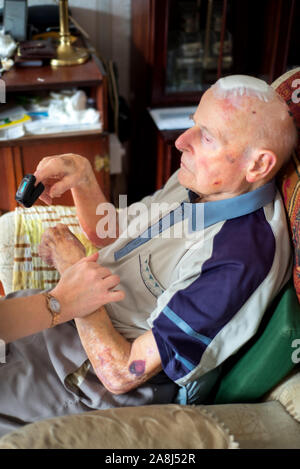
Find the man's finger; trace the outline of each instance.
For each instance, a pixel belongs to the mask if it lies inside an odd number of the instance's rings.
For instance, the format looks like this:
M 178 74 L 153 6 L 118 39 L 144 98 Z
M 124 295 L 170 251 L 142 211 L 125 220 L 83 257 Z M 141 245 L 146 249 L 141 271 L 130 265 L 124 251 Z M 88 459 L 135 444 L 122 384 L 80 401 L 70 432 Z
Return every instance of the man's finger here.
M 50 197 L 54 198 L 56 197 L 60 197 L 61 195 L 72 187 L 72 180 L 70 176 L 64 176 L 63 179 L 56 183 L 52 185 L 52 186 L 49 193 Z
M 48 205 L 51 205 L 52 203 L 52 199 L 48 194 L 42 193 L 39 198 L 41 200 Z
M 38 164 L 38 165 L 35 172 L 33 173 L 34 177 L 35 175 L 36 181 L 35 185 L 41 182 L 42 171 L 45 166 L 51 158 L 52 157 L 44 157 Z
M 54 157 L 47 157 L 42 160 L 39 164 L 34 174 L 37 183 L 45 181 L 47 179 L 55 179 L 63 177 L 66 169 L 61 159 L 57 157 L 53 156 Z

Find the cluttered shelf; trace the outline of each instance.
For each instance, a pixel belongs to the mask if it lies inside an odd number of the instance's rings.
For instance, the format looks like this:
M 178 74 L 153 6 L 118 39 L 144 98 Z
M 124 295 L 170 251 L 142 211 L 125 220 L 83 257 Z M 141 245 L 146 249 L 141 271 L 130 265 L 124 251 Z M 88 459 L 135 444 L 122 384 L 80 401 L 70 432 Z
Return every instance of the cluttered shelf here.
M 49 65 L 46 65 L 38 67 L 25 67 L 23 68 L 15 66 L 3 75 L 2 78 L 6 87 L 6 93 L 26 91 L 35 91 L 37 90 L 61 88 L 67 85 L 71 87 L 76 87 L 80 86 L 89 87 L 100 85 L 104 80 L 104 76 L 100 68 L 101 66 L 92 56 L 86 63 L 79 65 L 75 65 L 71 67 L 53 67 Z
M 12 99 L 8 99 L 8 103 L 1 108 L 0 113 L 0 141 L 7 143 L 10 147 L 12 141 L 17 140 L 19 144 L 23 143 L 19 140 L 24 137 L 33 138 L 39 138 L 43 135 L 56 138 L 58 134 L 64 135 L 67 133 L 96 131 L 98 133 L 103 131 L 103 113 L 101 108 L 97 109 L 97 100 L 90 96 L 90 91 L 74 88 L 58 90 L 36 90 L 32 93 L 26 92 L 13 93 Z
M 18 138 L 17 142 L 14 140 L 6 140 L 0 141 L 0 147 L 11 147 L 16 146 L 16 142 L 18 145 L 24 145 L 34 143 L 45 143 L 49 140 L 49 136 L 52 139 L 63 141 L 64 139 L 77 138 L 85 138 L 103 136 L 107 135 L 107 133 L 97 129 L 91 129 L 93 130 L 87 129 L 89 130 L 81 130 L 60 132 L 48 134 L 50 133 L 35 135 L 25 135 L 19 138 Z
M 3 75 L 3 82 L 5 86 L 5 102 L 0 111 L 0 141 L 6 141 L 10 145 L 10 140 L 32 135 L 55 135 L 59 133 L 100 131 L 105 130 L 107 126 L 106 86 L 106 76 L 101 63 L 96 57 L 91 56 L 89 60 L 82 64 L 69 67 L 54 67 L 48 64 L 41 66 L 24 66 L 15 65 Z

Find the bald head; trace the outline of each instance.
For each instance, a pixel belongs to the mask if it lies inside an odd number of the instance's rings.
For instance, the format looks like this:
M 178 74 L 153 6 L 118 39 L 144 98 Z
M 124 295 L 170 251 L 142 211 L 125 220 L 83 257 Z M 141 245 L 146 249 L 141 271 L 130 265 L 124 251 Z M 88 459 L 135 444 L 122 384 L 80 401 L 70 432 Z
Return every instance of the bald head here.
M 293 118 L 285 101 L 277 94 L 275 90 L 264 81 L 251 77 L 240 75 L 236 75 L 219 79 L 207 92 L 209 97 L 213 99 L 219 108 L 227 125 L 227 137 L 237 139 L 248 155 L 251 149 L 259 147 L 263 149 L 272 151 L 277 156 L 277 161 L 273 173 L 277 171 L 289 158 L 297 143 L 297 130 Z

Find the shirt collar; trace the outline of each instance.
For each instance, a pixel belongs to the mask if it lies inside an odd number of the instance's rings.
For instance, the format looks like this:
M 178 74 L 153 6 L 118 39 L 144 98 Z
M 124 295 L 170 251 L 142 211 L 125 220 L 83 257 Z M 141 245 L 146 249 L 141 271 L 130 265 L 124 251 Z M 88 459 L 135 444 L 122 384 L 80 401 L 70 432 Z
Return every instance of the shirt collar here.
M 204 209 L 204 228 L 212 225 L 218 222 L 235 218 L 249 214 L 263 207 L 274 200 L 277 191 L 275 179 L 272 180 L 259 188 L 232 198 L 215 201 L 199 203 L 192 202 L 199 196 L 190 190 L 189 193 L 189 202 L 184 203 L 185 207 L 194 220 L 203 220 L 203 207 Z M 200 224 L 203 228 L 203 223 L 192 222 L 193 231 L 200 229 Z

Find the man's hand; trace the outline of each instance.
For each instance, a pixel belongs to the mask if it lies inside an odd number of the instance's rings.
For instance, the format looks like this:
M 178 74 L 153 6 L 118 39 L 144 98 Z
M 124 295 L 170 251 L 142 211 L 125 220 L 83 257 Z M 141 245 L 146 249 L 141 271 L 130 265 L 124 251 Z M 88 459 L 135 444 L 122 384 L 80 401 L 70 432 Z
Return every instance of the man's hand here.
M 92 313 L 105 304 L 123 300 L 125 296 L 124 292 L 120 290 L 114 291 L 113 289 L 119 284 L 120 279 L 117 275 L 113 275 L 109 269 L 101 266 L 96 262 L 98 253 L 95 253 L 90 256 L 82 259 L 75 264 L 64 271 L 57 286 L 50 292 L 60 301 L 64 321 L 76 318 L 80 318 Z
M 87 255 L 84 247 L 76 237 L 65 224 L 58 224 L 53 228 L 49 228 L 44 232 L 38 249 L 40 257 L 49 265 L 53 266 L 61 273 L 65 271 L 69 267 Z
M 36 185 L 40 182 L 44 183 L 45 189 L 40 198 L 43 201 L 48 204 L 52 204 L 52 199 L 60 196 L 69 189 L 73 189 L 79 186 L 86 186 L 88 188 L 90 181 L 96 179 L 89 161 L 82 156 L 70 153 L 70 154 L 55 155 L 43 158 L 38 165 L 34 175 L 36 178 Z
M 106 214 L 97 214 L 99 205 L 108 202 L 101 188 L 99 185 L 91 164 L 88 159 L 76 154 L 63 154 L 43 158 L 38 165 L 34 175 L 36 178 L 36 185 L 40 182 L 44 183 L 45 189 L 39 198 L 48 204 L 51 204 L 53 198 L 59 197 L 68 190 L 70 190 L 76 207 L 76 212 L 81 227 L 86 236 L 95 246 L 100 247 L 110 244 L 119 236 L 117 235 L 111 238 L 98 237 L 97 230 L 97 224 Z

